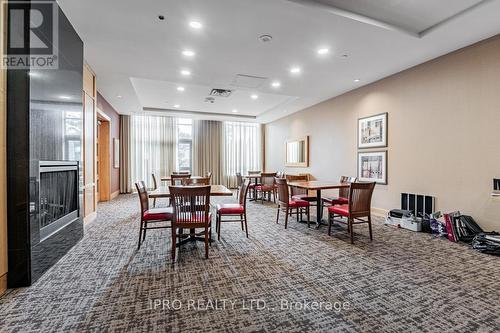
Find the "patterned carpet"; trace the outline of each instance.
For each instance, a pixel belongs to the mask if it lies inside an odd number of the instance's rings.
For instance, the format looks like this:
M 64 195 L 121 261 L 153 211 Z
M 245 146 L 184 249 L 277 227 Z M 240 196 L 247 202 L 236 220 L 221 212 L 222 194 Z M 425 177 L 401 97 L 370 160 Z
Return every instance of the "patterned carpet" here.
M 316 230 L 292 219 L 287 230 L 274 222 L 276 209 L 270 204 L 249 204 L 249 225 L 250 239 L 246 239 L 238 224 L 223 224 L 221 241 L 215 241 L 210 250 L 210 259 L 204 260 L 203 243 L 184 245 L 175 264 L 170 261 L 170 231 L 150 231 L 140 251 L 136 251 L 139 203 L 136 196 L 121 196 L 112 202 L 99 205 L 99 219 L 86 227 L 85 238 L 31 287 L 10 291 L 0 299 L 0 332 L 106 331 L 129 332 L 161 331 L 172 332 L 352 332 L 500 332 L 500 258 L 480 254 L 464 246 L 433 238 L 429 235 L 394 229 L 380 224 L 374 226 L 374 242 L 370 244 L 366 226 L 355 226 L 355 245 L 351 245 L 343 225 L 335 227 L 332 237 L 327 236 L 326 227 Z M 216 202 L 234 200 L 234 198 L 212 199 Z

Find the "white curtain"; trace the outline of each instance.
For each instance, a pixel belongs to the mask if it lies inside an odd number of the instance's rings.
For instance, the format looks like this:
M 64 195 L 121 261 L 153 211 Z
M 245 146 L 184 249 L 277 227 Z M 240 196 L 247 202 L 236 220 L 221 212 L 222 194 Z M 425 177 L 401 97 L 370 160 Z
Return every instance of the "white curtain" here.
M 223 130 L 222 131 L 223 125 L 221 121 L 199 120 L 195 120 L 193 123 L 193 148 L 192 153 L 193 169 L 192 171 L 193 175 L 205 176 L 207 172 L 212 172 L 212 184 L 223 184 L 223 166 L 222 159 L 223 144 L 222 140 Z
M 236 187 L 236 172 L 240 172 L 245 175 L 249 171 L 262 171 L 263 161 L 262 129 L 260 124 L 236 122 L 224 122 L 224 158 L 223 162 L 224 180 L 224 184 L 230 187 Z
M 153 187 L 152 174 L 155 174 L 159 184 L 161 176 L 169 176 L 175 170 L 176 162 L 176 119 L 171 117 L 151 116 L 132 116 L 131 121 L 131 172 L 132 182 L 145 181 L 147 188 Z

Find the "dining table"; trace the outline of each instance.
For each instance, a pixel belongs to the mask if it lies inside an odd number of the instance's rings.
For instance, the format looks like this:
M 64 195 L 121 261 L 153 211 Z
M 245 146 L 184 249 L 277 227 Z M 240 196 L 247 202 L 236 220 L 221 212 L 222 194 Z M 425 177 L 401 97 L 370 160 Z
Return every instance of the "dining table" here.
M 171 180 L 171 176 L 163 176 L 165 177 L 161 177 L 161 182 L 170 182 Z M 205 178 L 207 177 L 197 176 L 191 176 L 188 178 L 193 179 L 200 179 Z
M 224 185 L 210 185 L 211 187 L 210 192 L 210 196 L 220 197 L 221 196 L 232 196 L 233 192 Z M 171 196 L 169 189 L 169 186 L 161 186 L 154 190 L 148 193 L 149 198 L 170 198 Z M 176 248 L 188 242 L 192 242 L 199 241 L 203 242 L 206 240 L 202 237 L 196 237 L 195 230 L 190 228 L 190 236 L 187 238 L 177 243 Z
M 322 190 L 329 190 L 334 189 L 349 188 L 351 184 L 345 183 L 340 183 L 337 181 L 319 181 L 307 181 L 289 182 L 288 185 L 292 187 L 296 187 L 310 191 L 316 191 L 317 199 L 317 211 L 316 228 L 319 228 L 323 223 L 323 206 L 322 193 L 321 195 Z

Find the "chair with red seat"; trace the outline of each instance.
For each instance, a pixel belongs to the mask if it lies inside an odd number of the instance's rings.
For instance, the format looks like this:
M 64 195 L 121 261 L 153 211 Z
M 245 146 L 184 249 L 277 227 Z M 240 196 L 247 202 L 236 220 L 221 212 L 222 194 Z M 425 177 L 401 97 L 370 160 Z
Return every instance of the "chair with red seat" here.
M 275 180 L 277 173 L 261 173 L 261 184 L 256 186 L 256 191 L 261 194 L 261 200 L 263 203 L 267 193 L 269 201 L 272 193 L 274 203 L 276 203 L 276 193 Z
M 309 195 L 309 191 L 305 189 L 299 188 L 294 186 L 290 186 L 292 199 L 299 200 L 303 200 L 307 201 L 311 203 L 316 203 L 317 201 L 317 197 L 316 195 L 312 196 Z M 305 182 L 309 181 L 309 177 L 306 175 L 286 175 L 286 178 L 288 182 Z
M 280 222 L 279 221 L 279 214 L 282 209 L 285 213 L 285 229 L 287 228 L 288 220 L 289 215 L 295 210 L 297 214 L 297 220 L 300 212 L 301 216 L 304 209 L 307 216 L 307 226 L 310 227 L 310 203 L 304 200 L 296 200 L 290 199 L 289 191 L 288 187 L 287 180 L 283 178 L 276 178 L 275 181 L 278 186 L 278 206 L 276 223 Z
M 331 206 L 348 204 L 349 200 L 349 188 L 343 188 L 339 189 L 339 196 L 337 197 L 332 197 L 322 198 L 322 199 L 324 206 Z M 354 183 L 357 181 L 357 177 L 355 177 L 341 176 L 340 181 L 341 184 L 349 184 Z
M 241 185 L 239 189 L 239 202 L 236 204 L 218 204 L 217 207 L 216 228 L 216 232 L 218 233 L 218 240 L 220 240 L 222 222 L 240 222 L 242 229 L 246 232 L 246 236 L 248 239 L 248 231 L 246 209 L 246 198 L 248 193 L 249 185 L 249 180 L 245 180 Z M 224 221 L 223 217 L 233 217 Z M 235 218 L 239 217 L 239 219 Z
M 261 184 L 259 180 L 261 175 L 261 171 L 248 171 L 248 176 L 255 176 L 255 178 L 249 177 L 251 180 L 249 186 L 250 189 L 253 190 L 253 199 L 256 200 L 257 200 L 257 195 L 256 186 L 260 186 Z M 255 180 L 255 182 L 252 182 L 252 180 Z
M 140 230 L 138 246 L 138 251 L 142 243 L 145 239 L 146 235 L 146 230 L 151 229 L 160 229 L 171 228 L 171 225 L 153 226 L 149 226 L 149 224 L 155 224 L 163 222 L 170 222 L 173 217 L 173 208 L 149 208 L 149 199 L 146 187 L 144 181 L 139 182 L 135 184 L 139 196 L 141 207 L 141 213 Z
M 174 212 L 172 222 L 172 260 L 175 262 L 177 242 L 177 238 L 196 238 L 196 236 L 204 236 L 205 248 L 205 256 L 208 260 L 208 247 L 211 242 L 211 225 L 210 202 L 210 192 L 211 186 L 170 186 L 169 189 Z M 190 229 L 190 234 L 184 234 L 182 229 Z M 203 231 L 196 233 L 196 229 L 203 229 Z M 179 228 L 179 233 L 176 232 Z
M 349 190 L 348 204 L 332 206 L 328 208 L 329 214 L 328 235 L 331 235 L 331 227 L 333 222 L 343 223 L 348 225 L 348 231 L 350 235 L 351 245 L 354 241 L 353 225 L 356 224 L 368 223 L 369 229 L 370 240 L 373 240 L 371 220 L 371 202 L 372 196 L 376 183 L 351 183 Z M 340 220 L 335 220 L 336 216 L 348 219 L 347 222 Z

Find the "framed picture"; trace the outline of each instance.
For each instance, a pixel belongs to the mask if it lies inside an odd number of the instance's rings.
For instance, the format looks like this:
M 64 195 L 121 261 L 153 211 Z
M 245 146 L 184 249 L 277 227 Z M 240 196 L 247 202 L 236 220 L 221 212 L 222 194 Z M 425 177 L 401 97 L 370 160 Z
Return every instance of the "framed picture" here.
M 120 150 L 119 139 L 115 138 L 113 140 L 113 166 L 116 170 L 117 169 L 120 167 Z
M 382 114 L 376 115 L 368 117 L 358 119 L 358 149 L 369 148 L 374 148 L 387 147 L 388 120 L 388 116 L 387 112 Z
M 358 152 L 358 178 L 360 181 L 371 182 L 375 182 L 379 184 L 387 185 L 387 151 L 377 151 L 373 152 Z

